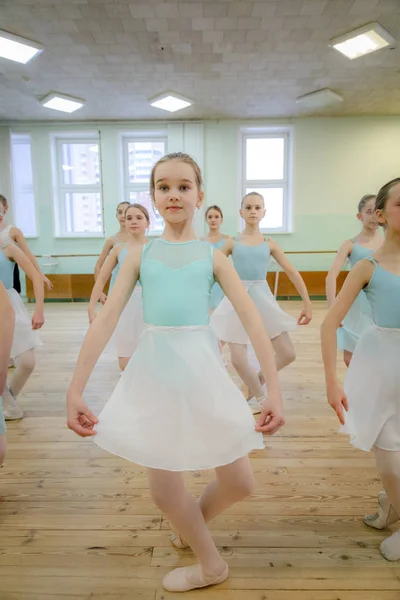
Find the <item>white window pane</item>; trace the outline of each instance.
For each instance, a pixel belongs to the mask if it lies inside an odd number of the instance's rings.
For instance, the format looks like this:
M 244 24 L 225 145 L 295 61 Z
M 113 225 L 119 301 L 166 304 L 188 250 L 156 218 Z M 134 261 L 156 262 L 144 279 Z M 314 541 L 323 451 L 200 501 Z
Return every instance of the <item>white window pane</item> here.
M 63 181 L 64 185 L 91 185 L 100 183 L 99 148 L 98 143 L 68 143 L 66 142 L 61 144 L 61 155 L 60 157 Z
M 246 180 L 282 180 L 284 177 L 284 162 L 285 142 L 285 138 L 246 138 Z
M 14 211 L 14 217 L 16 225 L 22 231 L 25 236 L 36 236 L 37 234 L 35 206 L 35 201 L 33 192 L 16 192 L 13 197 Z
M 31 157 L 31 148 L 30 141 L 26 143 L 16 143 L 12 145 L 12 158 L 14 173 L 16 177 L 16 182 L 19 188 L 32 188 L 33 184 L 32 166 Z
M 150 180 L 151 170 L 154 165 L 165 153 L 165 143 L 162 141 L 150 141 L 146 142 L 140 141 L 132 141 L 127 143 L 128 161 L 128 183 L 148 183 Z
M 263 196 L 266 212 L 265 216 L 260 223 L 260 229 L 267 229 L 282 228 L 283 224 L 283 188 L 256 188 L 258 189 L 248 188 L 246 190 L 246 194 L 253 192 L 257 192 Z
M 102 233 L 102 212 L 101 197 L 100 193 L 94 193 L 74 192 L 64 194 L 65 233 Z
M 150 226 L 149 231 L 152 233 L 162 233 L 164 229 L 164 222 L 162 218 L 156 210 L 153 204 L 150 193 L 149 191 L 139 191 L 137 192 L 130 192 L 129 199 L 131 203 L 137 203 L 142 205 L 148 210 L 150 218 Z
M 33 180 L 31 154 L 31 146 L 29 137 L 24 136 L 25 141 L 14 139 L 11 143 L 11 151 L 13 182 L 13 196 L 12 200 L 15 223 L 17 227 L 21 229 L 24 235 L 31 236 L 37 236 L 35 205 L 35 201 L 33 189 Z

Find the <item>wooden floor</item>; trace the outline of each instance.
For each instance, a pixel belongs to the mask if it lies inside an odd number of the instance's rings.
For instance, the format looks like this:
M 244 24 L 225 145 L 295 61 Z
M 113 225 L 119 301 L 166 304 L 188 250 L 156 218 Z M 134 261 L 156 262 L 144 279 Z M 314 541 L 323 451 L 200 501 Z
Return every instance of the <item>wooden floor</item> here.
M 47 304 L 46 324 L 41 335 L 44 345 L 38 353 L 37 368 L 20 400 L 27 416 L 20 422 L 9 424 L 9 454 L 0 476 L 0 600 L 66 600 L 85 599 L 108 600 L 166 600 L 183 596 L 164 592 L 160 584 L 162 576 L 173 567 L 193 563 L 192 553 L 175 550 L 170 544 L 168 525 L 149 499 L 145 470 L 104 452 L 90 441 L 80 439 L 66 429 L 64 413 L 65 393 L 87 324 L 85 304 Z M 252 464 L 258 481 L 255 495 L 229 510 L 212 523 L 212 533 L 230 567 L 231 578 L 218 588 L 185 594 L 186 599 L 223 600 L 400 600 L 400 564 L 385 562 L 377 548 L 388 532 L 373 531 L 362 524 L 362 515 L 375 510 L 376 494 L 380 488 L 372 457 L 352 448 L 346 437 L 337 435 L 338 424 L 324 397 L 324 379 L 319 348 L 319 327 L 324 311 L 324 303 L 315 303 L 315 319 L 311 325 L 296 332 L 294 336 L 298 357 L 295 363 L 281 374 L 287 422 L 282 432 L 266 440 L 266 450 L 252 453 Z M 119 375 L 113 354 L 104 353 L 88 387 L 86 399 L 97 412 L 106 401 Z M 187 482 L 194 494 L 198 494 L 212 474 L 200 472 L 188 475 Z M 287 311 L 296 315 L 299 304 L 285 304 Z

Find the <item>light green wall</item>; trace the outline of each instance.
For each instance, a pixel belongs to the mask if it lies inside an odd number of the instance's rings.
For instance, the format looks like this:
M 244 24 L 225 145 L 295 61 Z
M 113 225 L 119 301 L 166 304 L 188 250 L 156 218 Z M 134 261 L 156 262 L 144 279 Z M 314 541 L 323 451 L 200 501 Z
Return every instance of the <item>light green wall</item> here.
M 168 129 L 169 151 L 183 150 L 195 156 L 203 167 L 207 204 L 218 203 L 225 212 L 224 231 L 234 235 L 238 228 L 238 206 L 240 201 L 239 158 L 239 140 L 238 127 L 243 126 L 293 125 L 294 134 L 293 185 L 294 233 L 275 237 L 285 250 L 334 250 L 345 239 L 357 234 L 359 227 L 355 216 L 357 201 L 363 194 L 376 191 L 386 181 L 400 174 L 398 142 L 400 136 L 400 117 L 368 118 L 297 119 L 278 123 L 273 121 L 243 122 L 213 122 L 178 124 L 147 123 L 55 124 L 23 123 L 12 126 L 12 131 L 30 133 L 32 142 L 32 154 L 39 237 L 28 241 L 35 254 L 94 254 L 100 252 L 104 239 L 55 239 L 53 235 L 52 180 L 50 134 L 65 131 L 100 130 L 102 143 L 104 212 L 106 237 L 116 232 L 115 205 L 122 199 L 119 132 Z M 299 269 L 315 270 L 328 268 L 333 255 L 304 256 L 290 257 Z M 59 272 L 92 272 L 95 258 L 61 258 Z M 7 174 L 3 159 L 0 164 L 0 186 L 8 192 Z M 6 157 L 6 128 L 0 127 L 0 155 Z
M 380 118 L 312 119 L 297 119 L 290 122 L 294 131 L 293 174 L 294 233 L 275 236 L 276 241 L 287 251 L 335 250 L 344 239 L 354 236 L 359 230 L 359 223 L 356 218 L 358 200 L 366 193 L 375 193 L 387 180 L 400 175 L 400 162 L 397 148 L 400 134 L 400 117 L 384 117 Z M 205 124 L 205 166 L 206 194 L 209 202 L 219 204 L 225 212 L 225 228 L 229 234 L 238 228 L 237 212 L 240 201 L 238 147 L 238 128 L 236 123 L 223 122 Z M 332 259 L 332 254 L 315 256 L 305 255 L 291 258 L 299 269 L 309 270 L 327 269 Z M 263 126 L 264 122 L 256 122 L 257 126 Z M 253 124 L 244 122 L 247 127 Z

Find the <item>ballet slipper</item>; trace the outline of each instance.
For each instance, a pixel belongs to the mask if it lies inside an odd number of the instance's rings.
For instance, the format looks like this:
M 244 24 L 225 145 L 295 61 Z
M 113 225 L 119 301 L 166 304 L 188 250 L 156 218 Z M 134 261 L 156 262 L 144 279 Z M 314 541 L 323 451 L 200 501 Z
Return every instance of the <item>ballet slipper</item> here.
M 219 576 L 206 576 L 203 572 L 199 564 L 192 566 L 174 569 L 165 576 L 163 580 L 163 586 L 165 590 L 172 592 L 183 592 L 206 587 L 223 583 L 229 577 L 229 570 L 227 564 L 224 570 Z
M 380 548 L 381 554 L 389 561 L 396 561 L 400 559 L 400 530 L 387 538 L 381 543 Z
M 189 548 L 189 544 L 186 543 L 178 532 L 174 533 L 170 536 L 170 540 L 173 545 L 179 549 L 185 549 Z
M 383 491 L 378 493 L 378 501 L 379 507 L 377 512 L 372 515 L 368 515 L 364 517 L 363 522 L 368 526 L 376 529 L 381 530 L 385 529 L 397 522 L 400 518 L 396 511 L 395 511 L 388 498 L 385 492 Z
M 22 410 L 18 404 L 16 398 L 12 393 L 10 389 L 5 388 L 3 395 L 3 409 L 4 417 L 6 421 L 19 420 L 23 418 L 24 414 Z

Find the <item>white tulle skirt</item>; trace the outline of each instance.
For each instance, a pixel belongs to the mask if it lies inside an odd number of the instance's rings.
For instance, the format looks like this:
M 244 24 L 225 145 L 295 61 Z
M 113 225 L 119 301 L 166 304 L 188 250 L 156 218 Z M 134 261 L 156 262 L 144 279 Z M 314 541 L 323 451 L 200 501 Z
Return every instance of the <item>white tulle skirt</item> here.
M 114 333 L 114 340 L 117 356 L 120 357 L 130 358 L 135 352 L 144 329 L 143 315 L 142 292 L 141 286 L 136 286 L 124 310 L 121 315 Z
M 338 348 L 342 351 L 346 350 L 353 353 L 358 342 L 363 333 L 373 324 L 372 315 L 372 309 L 364 292 L 362 290 L 353 303 L 345 318 L 343 320 L 342 327 L 337 330 L 337 338 Z
M 25 306 L 19 294 L 13 289 L 6 289 L 7 293 L 15 313 L 15 320 L 14 333 L 10 357 L 13 359 L 27 351 L 42 345 L 37 331 L 32 331 L 32 323 Z
M 400 329 L 386 329 L 372 325 L 360 338 L 350 364 L 345 381 L 344 390 L 348 398 L 349 410 L 345 417 L 345 425 L 340 428 L 340 432 L 349 434 L 351 443 L 356 447 L 368 452 L 375 445 L 385 450 L 394 451 L 400 451 Z
M 215 335 L 209 326 L 199 327 L 164 327 L 146 326 L 137 350 L 122 375 L 112 395 L 99 416 L 94 441 L 105 450 L 147 467 L 175 471 L 199 470 L 213 468 L 231 463 L 248 454 L 251 450 L 264 448 L 262 435 L 256 432 L 252 412 L 240 391 L 229 377 L 223 362 Z
M 266 281 L 242 281 L 244 285 L 255 304 L 262 319 L 265 328 L 271 340 L 284 332 L 288 332 L 294 330 L 297 325 L 296 320 L 284 312 L 279 305 L 272 293 Z M 243 344 L 250 344 L 249 338 L 233 306 L 226 296 L 224 298 L 213 313 L 211 317 L 211 326 L 220 340 L 224 342 Z

